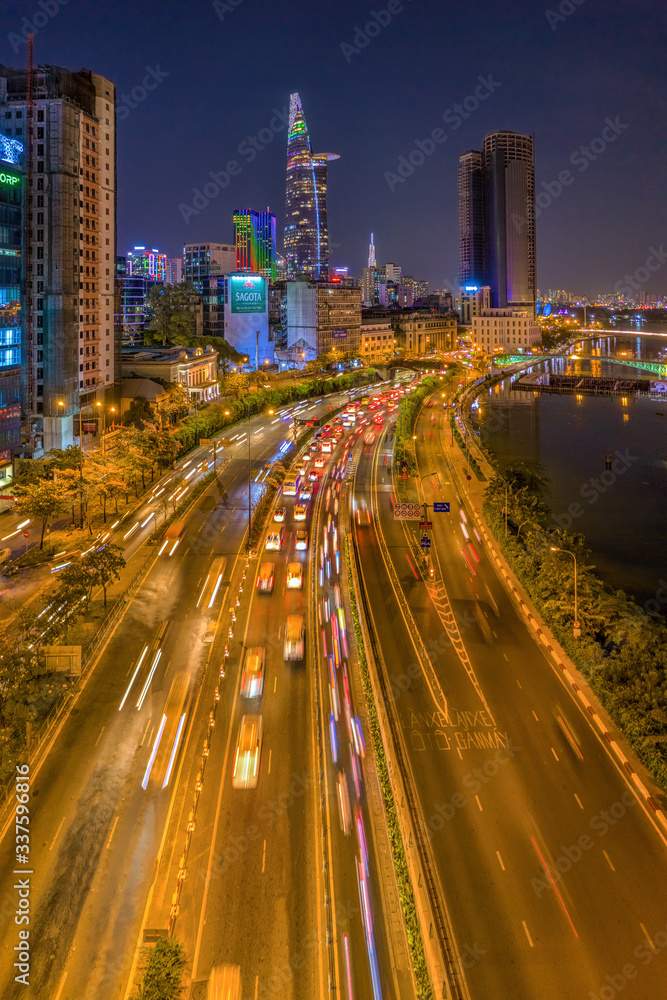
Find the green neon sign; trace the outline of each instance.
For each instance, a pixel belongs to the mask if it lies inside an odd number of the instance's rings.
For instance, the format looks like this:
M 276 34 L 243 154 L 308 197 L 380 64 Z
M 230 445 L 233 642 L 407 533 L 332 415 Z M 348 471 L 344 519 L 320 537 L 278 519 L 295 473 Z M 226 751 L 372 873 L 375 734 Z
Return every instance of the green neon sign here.
M 13 186 L 20 183 L 20 175 L 13 174 L 2 171 L 0 173 L 0 183 L 5 184 L 9 186 Z

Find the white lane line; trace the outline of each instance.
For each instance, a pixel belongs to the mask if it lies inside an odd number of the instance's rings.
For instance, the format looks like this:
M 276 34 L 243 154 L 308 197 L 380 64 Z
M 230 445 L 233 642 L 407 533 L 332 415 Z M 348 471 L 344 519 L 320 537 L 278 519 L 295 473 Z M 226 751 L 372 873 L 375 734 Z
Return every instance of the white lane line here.
M 521 690 L 522 686 L 518 680 L 517 678 L 517 684 Z
M 607 853 L 606 850 L 603 850 L 603 853 L 612 871 L 616 871 L 616 870 Z
M 559 758 L 554 748 L 552 746 L 551 751 L 556 761 L 559 761 Z
M 255 983 L 255 987 L 254 1000 L 257 1000 L 258 996 L 259 975 L 257 973 Z
M 656 947 L 647 930 L 644 924 L 640 922 L 640 927 L 645 936 L 647 942 L 653 951 L 655 951 Z
M 538 716 L 537 715 L 533 709 L 532 712 L 532 713 L 535 719 L 535 720 L 539 722 Z
M 266 840 L 264 840 L 263 847 L 262 870 L 261 868 L 262 874 L 265 872 L 266 848 Z
M 107 727 L 103 726 L 94 745 L 96 748 L 101 738 L 103 731 Z
M 527 925 L 525 921 L 521 921 L 527 938 L 530 946 L 531 948 L 535 946 L 534 945 L 530 934 Z
M 460 758 L 462 761 L 462 755 L 461 750 L 458 746 L 457 749 L 457 751 Z
M 480 811 L 483 811 L 483 808 L 480 801 L 478 796 L 476 794 L 475 798 L 478 805 Z
M 501 868 L 504 872 L 506 869 L 499 851 L 495 851 Z
M 145 741 L 146 735 L 147 732 L 151 722 L 151 718 L 149 718 L 147 722 L 146 728 L 143 735 L 140 745 L 140 747 L 143 747 Z
M 274 694 L 276 691 L 277 681 L 277 677 L 278 676 L 274 677 Z
M 267 773 L 270 773 L 271 769 L 272 749 L 271 750 L 270 748 L 269 753 L 268 769 Z
M 583 810 L 583 805 L 581 802 L 581 801 L 576 793 L 574 793 L 574 796 L 580 808 Z
M 118 814 L 114 821 L 106 847 L 109 850 L 111 843 L 119 818 Z
M 54 1000 L 60 1000 L 68 973 L 69 972 L 65 971 L 62 976 L 58 990 L 55 996 Z
M 60 832 L 65 821 L 65 817 L 63 817 L 60 823 L 53 840 L 51 844 L 48 849 L 50 853 L 53 848 Z
M 506 661 L 508 661 L 508 657 L 507 657 L 506 653 L 503 652 L 503 657 L 504 657 Z

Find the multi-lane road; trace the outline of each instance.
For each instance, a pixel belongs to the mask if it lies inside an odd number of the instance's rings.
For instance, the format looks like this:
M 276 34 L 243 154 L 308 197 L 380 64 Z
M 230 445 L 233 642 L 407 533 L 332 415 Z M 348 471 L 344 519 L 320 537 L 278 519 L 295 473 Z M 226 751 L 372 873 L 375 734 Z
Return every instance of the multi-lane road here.
M 424 479 L 425 502 L 450 501 L 450 514 L 432 514 L 435 580 L 424 579 L 410 534 L 416 526 L 393 520 L 394 486 L 377 457 L 365 453 L 356 475 L 355 498 L 373 504 L 382 537 L 369 530 L 357 534 L 365 582 L 410 765 L 432 859 L 449 912 L 449 928 L 460 967 L 459 995 L 472 997 L 559 998 L 611 996 L 613 988 L 630 998 L 660 998 L 667 982 L 664 947 L 667 911 L 664 894 L 656 890 L 665 874 L 665 840 L 628 780 L 591 728 L 502 586 L 487 554 L 475 535 L 474 520 L 446 461 L 449 432 L 441 406 L 423 411 L 417 426 L 418 461 L 424 474 L 436 469 L 438 477 Z M 415 625 L 425 647 L 419 655 L 410 632 Z M 407 604 L 409 628 L 399 609 Z M 386 438 L 378 452 L 391 454 Z M 395 575 L 387 571 L 386 559 L 395 567 Z

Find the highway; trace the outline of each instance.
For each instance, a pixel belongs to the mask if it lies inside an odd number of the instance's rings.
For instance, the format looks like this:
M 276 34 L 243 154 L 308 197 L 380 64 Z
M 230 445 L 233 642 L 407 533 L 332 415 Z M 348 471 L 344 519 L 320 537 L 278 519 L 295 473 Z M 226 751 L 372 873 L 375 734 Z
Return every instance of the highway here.
M 665 994 L 667 902 L 656 888 L 665 879 L 665 842 L 507 596 L 486 553 L 473 534 L 469 509 L 466 523 L 476 556 L 461 531 L 457 492 L 447 460 L 449 430 L 441 409 L 423 409 L 416 430 L 420 472 L 438 471 L 437 482 L 425 479 L 425 501 L 449 500 L 452 513 L 432 515 L 435 583 L 425 582 L 408 538 L 412 525 L 393 519 L 394 484 L 383 462 L 392 445 L 385 436 L 372 457 L 367 449 L 356 473 L 355 502 L 372 504 L 387 546 L 380 545 L 374 527 L 356 531 L 363 572 L 420 808 L 422 826 L 449 916 L 446 929 L 457 955 L 456 997 L 540 1000 L 617 995 L 658 999 Z M 419 656 L 399 608 L 405 602 L 427 652 Z M 385 557 L 395 566 L 396 579 L 386 570 Z
M 213 646 L 205 641 L 207 629 L 223 611 L 247 521 L 247 467 L 245 427 L 237 440 L 224 473 L 197 501 L 179 546 L 162 551 L 107 645 L 33 782 L 30 806 L 31 866 L 31 991 L 12 981 L 13 948 L 18 939 L 14 922 L 14 826 L 6 825 L 0 845 L 2 881 L 0 992 L 3 998 L 32 996 L 68 1000 L 117 998 L 124 994 L 168 815 L 181 809 L 195 752 L 188 740 L 197 736 L 194 712 L 203 669 L 211 650 L 221 653 L 225 641 L 218 635 Z M 272 423 L 265 417 L 254 418 L 251 425 L 254 478 L 277 456 L 287 433 L 281 416 Z M 152 497 L 133 523 L 116 527 L 125 534 L 126 556 L 140 547 L 151 529 L 148 519 Z M 174 704 L 162 732 L 174 751 L 172 761 L 156 740 L 175 679 L 182 684 L 185 673 L 188 693 Z M 202 613 L 200 596 L 214 565 L 223 577 L 211 608 Z M 194 483 L 204 472 L 197 462 L 187 458 L 178 471 L 195 469 L 187 483 Z M 336 399 L 300 406 L 299 412 L 324 412 Z M 274 775 L 283 777 L 286 755 L 276 755 Z M 300 754 L 305 753 L 303 737 L 296 726 L 292 734 Z M 297 687 L 292 715 L 305 714 Z M 185 717 L 174 747 L 181 713 Z M 171 483 L 156 484 L 154 494 Z M 155 772 L 148 767 L 155 751 Z M 311 933 L 304 914 L 304 933 Z

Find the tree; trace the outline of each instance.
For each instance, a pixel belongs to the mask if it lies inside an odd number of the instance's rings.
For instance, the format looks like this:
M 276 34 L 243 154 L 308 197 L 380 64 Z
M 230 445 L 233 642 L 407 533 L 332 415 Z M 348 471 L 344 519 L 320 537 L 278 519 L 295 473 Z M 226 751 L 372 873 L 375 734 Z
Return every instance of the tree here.
M 158 416 L 161 426 L 166 418 L 172 423 L 181 417 L 188 414 L 190 403 L 190 396 L 186 387 L 177 381 L 166 385 L 168 395 L 166 399 L 160 402 L 158 409 Z
M 31 483 L 27 483 L 16 487 L 15 492 L 17 499 L 12 510 L 18 514 L 41 519 L 40 551 L 43 547 L 44 537 L 48 522 L 57 515 L 66 512 L 69 497 L 65 486 L 59 481 L 41 479 Z
M 194 332 L 194 308 L 199 295 L 192 285 L 184 283 L 180 285 L 156 285 L 151 288 L 147 297 L 147 307 L 150 318 L 144 332 L 144 343 L 159 343 L 164 346 L 169 342 L 181 343 L 188 347 Z
M 120 578 L 120 574 L 126 563 L 120 548 L 114 544 L 109 544 L 85 556 L 82 560 L 85 564 L 90 578 L 94 585 L 102 586 L 104 597 L 104 608 L 107 604 L 107 589 L 109 585 Z

